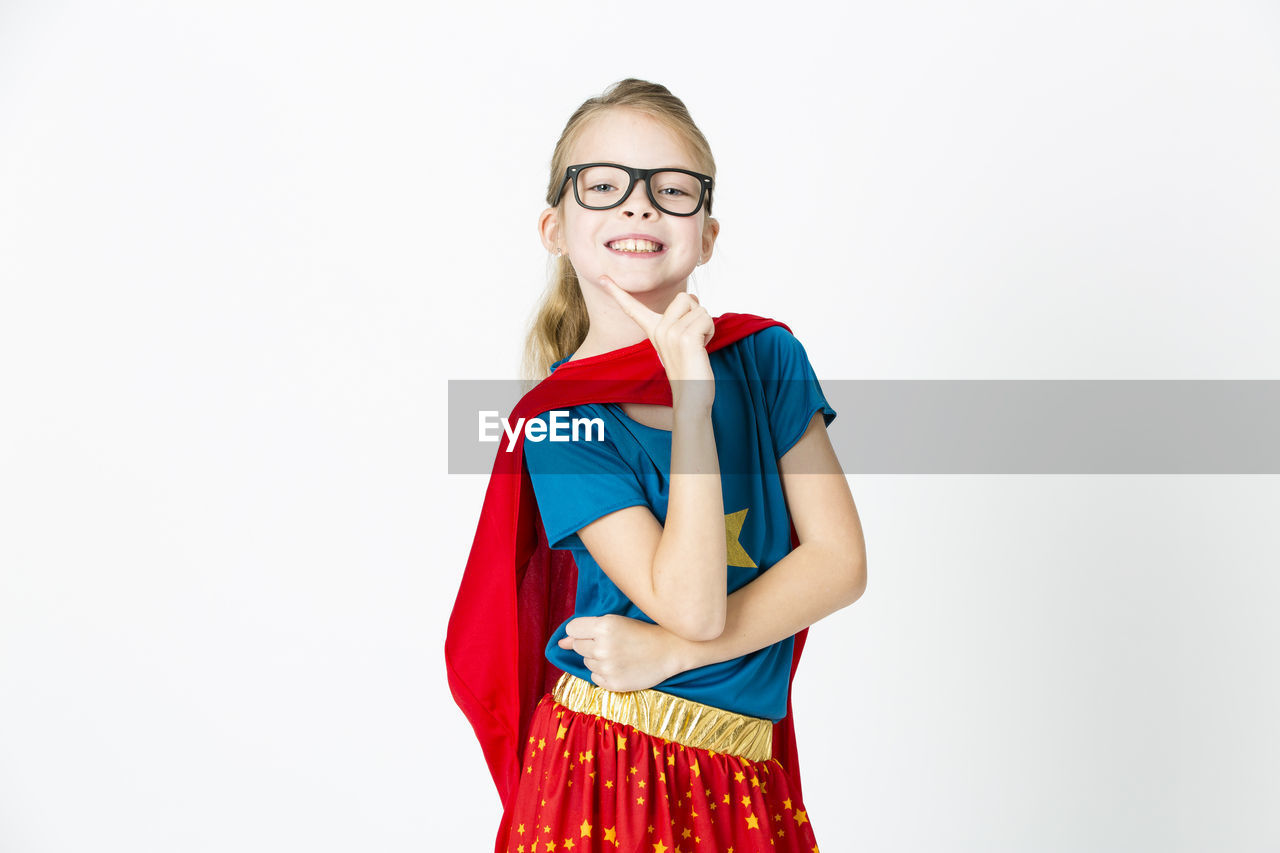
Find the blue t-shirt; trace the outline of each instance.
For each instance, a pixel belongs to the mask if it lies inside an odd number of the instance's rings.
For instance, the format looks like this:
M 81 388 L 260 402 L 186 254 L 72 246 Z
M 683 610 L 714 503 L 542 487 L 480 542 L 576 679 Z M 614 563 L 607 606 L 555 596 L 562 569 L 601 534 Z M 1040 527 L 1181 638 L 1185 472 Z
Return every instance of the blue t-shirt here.
M 727 588 L 730 593 L 750 582 L 790 552 L 790 522 L 776 462 L 801 438 L 814 414 L 821 411 L 828 426 L 837 415 L 826 400 L 800 341 L 781 326 L 770 326 L 708 354 L 716 384 L 712 420 L 721 472 L 727 543 Z M 572 406 L 559 419 L 562 436 L 569 418 L 601 418 L 604 433 L 569 441 L 550 441 L 550 412 L 539 416 L 546 428 L 542 440 L 525 439 L 523 452 L 550 547 L 570 550 L 578 568 L 575 616 L 597 616 L 613 613 L 653 623 L 605 574 L 576 533 L 590 522 L 619 509 L 633 505 L 648 506 L 660 523 L 666 523 L 672 433 L 638 423 L 613 403 Z M 746 715 L 778 721 L 785 717 L 793 637 L 741 657 L 679 673 L 653 689 Z M 578 653 L 557 646 L 566 635 L 565 621 L 553 635 L 545 650 L 551 664 L 589 681 L 592 676 Z

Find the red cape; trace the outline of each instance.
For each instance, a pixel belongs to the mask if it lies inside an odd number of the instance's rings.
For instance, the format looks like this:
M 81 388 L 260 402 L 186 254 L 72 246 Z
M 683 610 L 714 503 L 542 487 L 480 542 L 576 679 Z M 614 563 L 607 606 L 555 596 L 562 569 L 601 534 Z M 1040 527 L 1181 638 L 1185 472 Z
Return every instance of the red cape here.
M 562 673 L 545 659 L 545 646 L 554 630 L 574 613 L 578 569 L 569 551 L 549 550 L 529 476 L 522 462 L 523 429 L 508 453 L 505 436 L 500 442 L 473 543 L 446 633 L 445 654 L 450 691 L 475 730 L 505 809 L 496 848 L 504 848 L 508 820 L 519 777 L 520 752 L 535 705 Z M 550 410 L 586 403 L 645 403 L 672 406 L 671 387 L 653 345 L 648 339 L 618 350 L 564 363 L 520 399 L 509 417 L 512 424 Z M 756 315 L 727 313 L 715 318 L 715 334 L 706 347 L 709 353 L 768 326 L 786 324 Z M 773 751 L 799 793 L 800 781 L 789 685 L 786 717 L 774 726 Z M 792 681 L 808 630 L 796 634 L 791 673 Z M 792 524 L 792 548 L 799 543 Z

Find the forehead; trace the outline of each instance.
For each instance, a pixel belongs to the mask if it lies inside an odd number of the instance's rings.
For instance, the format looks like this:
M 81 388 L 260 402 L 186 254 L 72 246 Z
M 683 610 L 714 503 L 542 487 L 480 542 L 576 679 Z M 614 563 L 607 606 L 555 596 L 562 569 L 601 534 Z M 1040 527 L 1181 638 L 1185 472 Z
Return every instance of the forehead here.
M 661 122 L 645 113 L 626 108 L 613 108 L 596 115 L 586 123 L 571 147 L 570 163 L 613 162 L 639 168 L 653 168 L 663 166 L 673 166 L 696 170 L 697 164 L 683 138 Z

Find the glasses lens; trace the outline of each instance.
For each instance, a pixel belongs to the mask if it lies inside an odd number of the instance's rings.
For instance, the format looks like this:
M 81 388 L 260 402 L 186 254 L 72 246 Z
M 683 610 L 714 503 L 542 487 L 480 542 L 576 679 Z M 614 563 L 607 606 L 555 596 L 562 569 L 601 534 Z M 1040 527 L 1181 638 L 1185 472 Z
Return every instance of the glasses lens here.
M 591 166 L 579 172 L 576 181 L 578 198 L 583 206 L 591 208 L 608 208 L 618 203 L 628 186 L 629 177 L 626 171 L 613 166 Z M 659 171 L 650 177 L 652 193 L 662 211 L 679 215 L 690 215 L 697 209 L 702 190 L 700 179 L 692 175 L 674 171 Z M 637 187 L 634 192 L 643 192 L 643 187 Z
M 583 206 L 591 208 L 605 208 L 615 204 L 621 199 L 629 184 L 629 176 L 624 170 L 610 166 L 592 166 L 580 171 L 577 176 L 577 188 L 578 198 Z
M 694 212 L 701 196 L 701 180 L 695 176 L 676 171 L 661 171 L 650 177 L 652 194 L 661 209 L 679 215 L 686 215 Z

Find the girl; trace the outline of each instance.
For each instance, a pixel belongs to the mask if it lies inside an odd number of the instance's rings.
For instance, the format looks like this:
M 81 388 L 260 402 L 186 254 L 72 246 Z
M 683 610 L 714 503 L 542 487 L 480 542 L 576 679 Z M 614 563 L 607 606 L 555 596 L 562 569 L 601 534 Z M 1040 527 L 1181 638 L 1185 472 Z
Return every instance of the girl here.
M 865 548 L 858 514 L 824 427 L 834 418 L 800 344 L 780 322 L 745 314 L 710 315 L 686 289 L 690 272 L 711 257 L 720 224 L 710 216 L 715 169 L 709 147 L 681 101 L 660 85 L 627 78 L 574 112 L 555 149 L 540 236 L 557 260 L 556 277 L 526 346 L 526 362 L 542 380 L 511 413 L 528 421 L 511 446 L 501 447 L 445 646 L 452 690 L 480 737 L 505 805 L 497 851 L 809 851 L 818 849 L 801 795 L 788 707 L 791 678 L 806 626 L 855 601 L 866 588 Z M 567 441 L 544 439 L 575 419 L 595 419 L 596 431 Z

